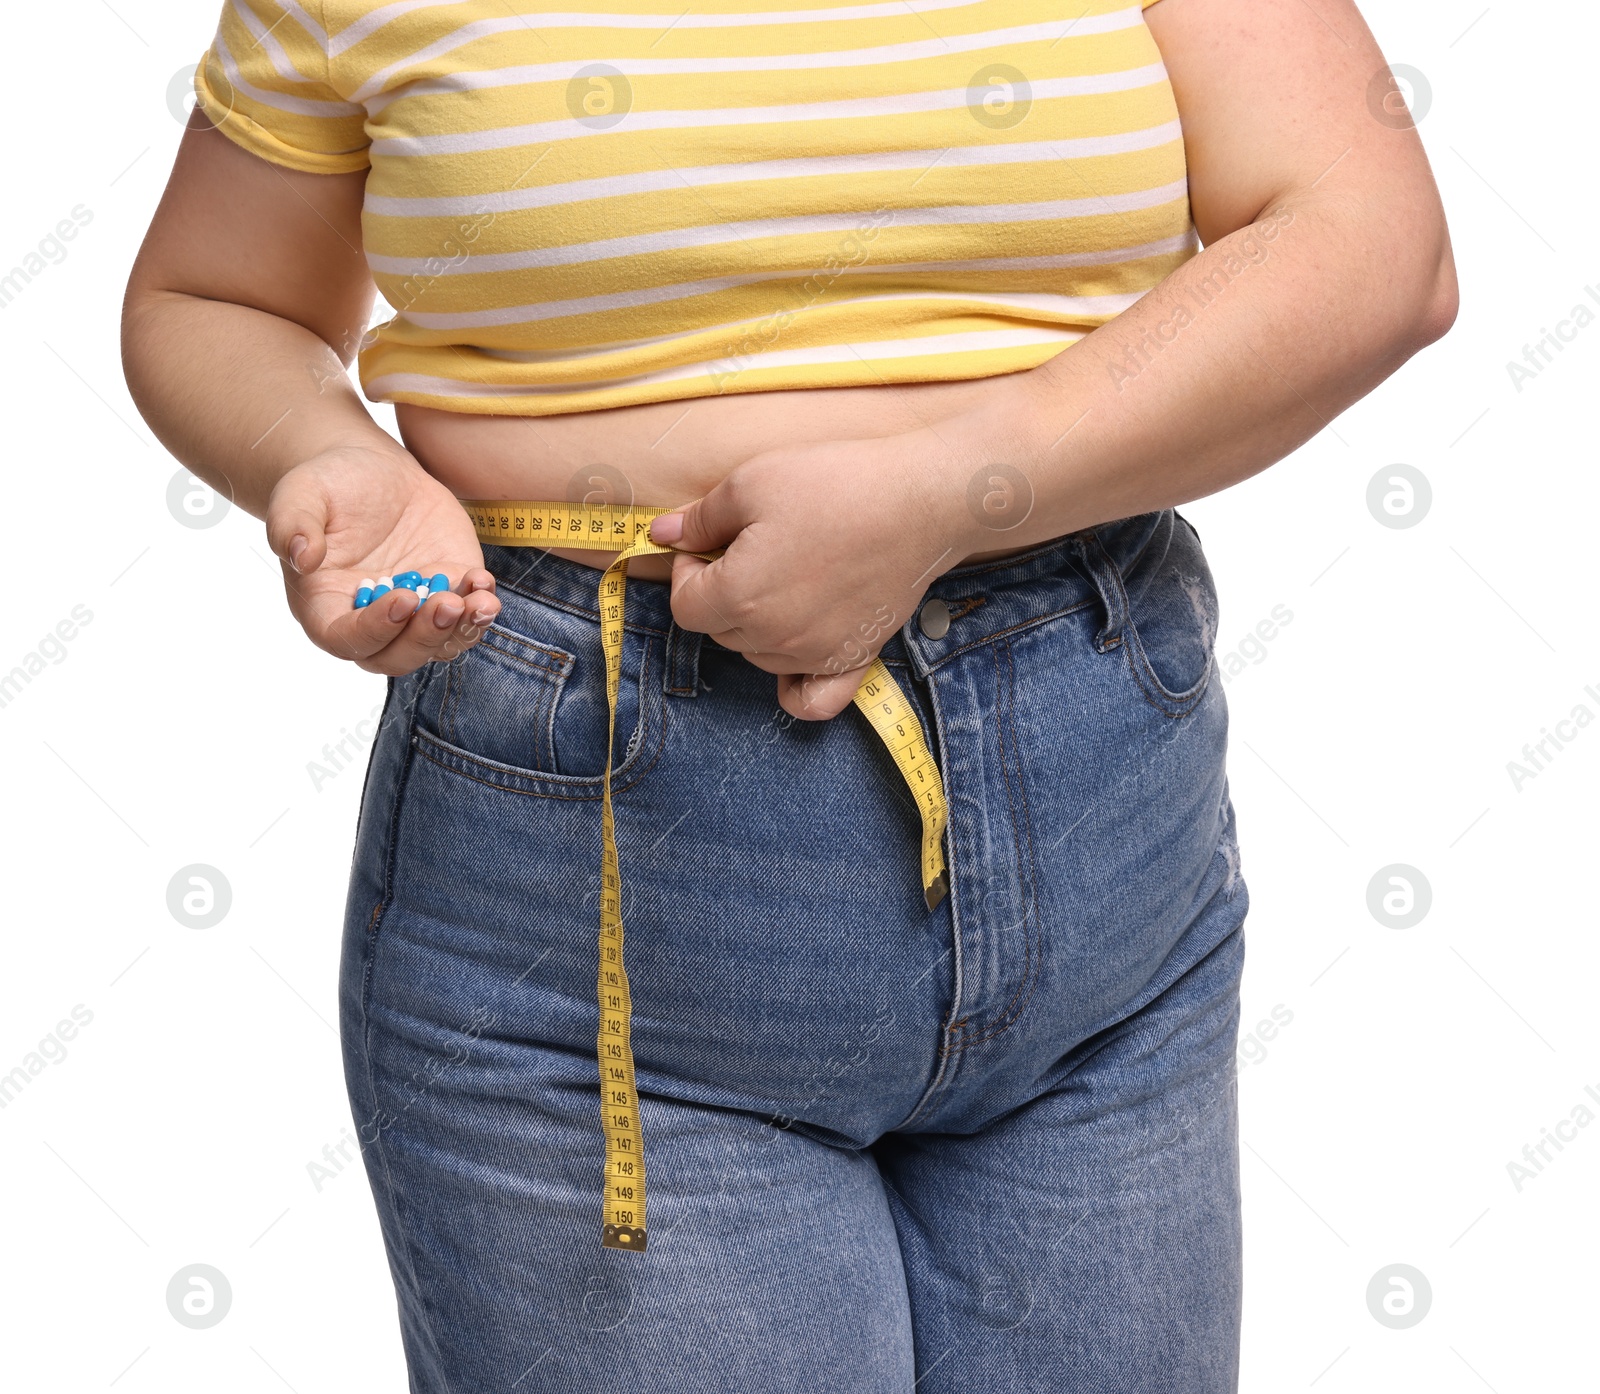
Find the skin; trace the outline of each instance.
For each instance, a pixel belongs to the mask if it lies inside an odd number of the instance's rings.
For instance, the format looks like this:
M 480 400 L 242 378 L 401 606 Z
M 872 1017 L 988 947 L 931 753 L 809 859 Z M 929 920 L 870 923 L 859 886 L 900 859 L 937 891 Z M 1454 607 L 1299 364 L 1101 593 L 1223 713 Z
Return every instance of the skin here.
M 597 460 L 626 477 L 636 501 L 683 506 L 653 531 L 684 554 L 633 562 L 631 575 L 671 579 L 673 616 L 775 674 L 781 706 L 802 719 L 829 719 L 849 705 L 864 666 L 916 609 L 929 583 L 964 560 L 1023 548 L 1072 531 L 1215 493 L 1282 459 L 1450 328 L 1458 308 L 1455 270 L 1439 195 L 1414 130 L 1374 116 L 1370 87 L 1386 62 L 1354 5 L 1345 0 L 1162 0 L 1144 13 L 1172 79 L 1185 134 L 1193 215 L 1205 249 L 1119 317 L 1037 369 L 970 382 L 740 394 L 542 418 L 487 417 L 398 406 L 399 443 L 375 424 L 346 373 L 375 298 L 359 247 L 364 174 L 307 176 L 238 149 L 195 113 L 127 288 L 122 339 L 128 385 L 146 421 L 175 457 L 266 524 L 294 613 L 314 643 L 375 673 L 400 674 L 470 646 L 499 609 L 492 580 L 457 497 L 561 499 Z M 407 565 L 461 580 L 414 615 L 404 597 L 352 611 L 356 582 Z M 970 481 L 993 479 L 1000 464 L 1019 471 L 1032 502 L 1005 531 L 968 503 Z M 601 567 L 606 553 L 562 553 Z M 712 563 L 687 554 L 724 548 Z

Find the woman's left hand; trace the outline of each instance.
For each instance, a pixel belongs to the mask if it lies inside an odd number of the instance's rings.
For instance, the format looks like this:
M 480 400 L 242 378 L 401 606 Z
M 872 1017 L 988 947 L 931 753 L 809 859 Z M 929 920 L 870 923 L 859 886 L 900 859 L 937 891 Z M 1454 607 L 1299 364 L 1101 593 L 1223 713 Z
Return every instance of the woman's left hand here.
M 914 612 L 931 581 L 963 560 L 964 496 L 934 462 L 940 452 L 904 436 L 768 450 L 737 467 L 704 497 L 654 520 L 652 539 L 681 549 L 672 566 L 672 612 L 680 626 L 706 634 L 777 677 L 779 702 L 793 717 L 826 721 L 849 706 L 867 665 Z M 727 549 L 711 562 L 687 553 Z

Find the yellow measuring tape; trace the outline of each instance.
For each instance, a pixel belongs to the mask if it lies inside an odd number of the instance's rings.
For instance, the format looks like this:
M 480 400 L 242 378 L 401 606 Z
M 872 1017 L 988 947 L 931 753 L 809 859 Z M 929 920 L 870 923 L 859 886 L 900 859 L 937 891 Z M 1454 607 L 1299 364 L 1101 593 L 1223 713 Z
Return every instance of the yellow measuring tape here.
M 611 797 L 612 754 L 622 655 L 625 587 L 628 562 L 637 556 L 674 553 L 675 549 L 650 540 L 649 523 L 670 508 L 595 506 L 523 501 L 461 500 L 481 541 L 501 545 L 575 548 L 618 552 L 599 582 L 599 607 L 609 710 L 607 753 L 602 800 L 602 849 L 598 979 L 599 1033 L 597 1042 L 603 1125 L 606 1146 L 603 1247 L 642 1252 L 646 1246 L 644 1161 L 631 1040 L 631 998 L 624 963 L 620 886 Z M 949 891 L 942 842 L 948 814 L 941 778 L 916 713 L 880 659 L 872 660 L 853 699 L 888 748 L 917 801 L 922 823 L 921 872 L 926 904 L 931 912 Z

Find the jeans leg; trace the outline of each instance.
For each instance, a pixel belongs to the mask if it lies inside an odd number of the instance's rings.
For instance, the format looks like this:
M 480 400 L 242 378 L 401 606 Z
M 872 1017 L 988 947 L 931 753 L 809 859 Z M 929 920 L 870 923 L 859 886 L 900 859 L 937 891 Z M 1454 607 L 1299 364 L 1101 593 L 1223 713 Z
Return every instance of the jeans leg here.
M 460 980 L 464 968 L 410 938 L 404 914 L 392 915 L 382 929 L 407 988 L 380 982 L 363 1023 L 352 1023 L 350 1088 L 362 1130 L 363 1152 L 387 1240 L 414 1394 L 809 1394 L 818 1389 L 900 1394 L 911 1386 L 911 1327 L 895 1228 L 873 1160 L 752 1114 L 648 1093 L 641 1096 L 641 1122 L 648 1142 L 649 1246 L 645 1253 L 620 1253 L 599 1247 L 602 1154 L 591 1058 L 567 1047 L 527 1038 L 515 1023 L 460 1018 L 447 983 Z
M 1239 981 L 1244 955 L 1243 930 L 1234 932 L 1145 1006 L 1079 1048 L 1079 1062 L 1047 1093 L 973 1134 L 893 1134 L 874 1145 L 899 1232 L 915 1328 L 918 1394 L 1233 1394 L 1237 1387 L 1242 1277 L 1235 1064 Z

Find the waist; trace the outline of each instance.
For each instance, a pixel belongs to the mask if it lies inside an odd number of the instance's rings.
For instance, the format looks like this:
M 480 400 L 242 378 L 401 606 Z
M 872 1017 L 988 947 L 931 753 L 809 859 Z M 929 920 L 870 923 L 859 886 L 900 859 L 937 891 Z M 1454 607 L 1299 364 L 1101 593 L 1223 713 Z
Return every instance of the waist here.
M 931 449 L 938 445 L 940 423 L 1015 390 L 1015 374 L 966 381 L 740 394 L 541 417 L 466 414 L 409 404 L 396 405 L 396 419 L 403 442 L 424 468 L 461 498 L 646 504 L 670 507 L 704 496 L 742 463 L 770 449 L 925 432 Z M 670 573 L 670 557 L 646 557 L 630 565 L 631 577 L 663 581 Z M 551 549 L 582 566 L 604 569 L 615 554 Z M 1014 554 L 1026 549 L 999 547 L 965 557 L 978 562 Z
M 929 588 L 927 597 L 944 602 L 953 623 L 943 632 L 925 630 L 915 618 L 890 637 L 881 653 L 891 667 L 908 663 L 919 676 L 975 644 L 1018 633 L 1044 620 L 1091 610 L 1096 624 L 1116 630 L 1127 610 L 1127 590 L 1138 589 L 1140 576 L 1201 555 L 1193 531 L 1170 509 L 1121 519 L 1078 534 L 1015 550 L 1004 558 L 965 562 L 942 575 Z M 593 627 L 598 644 L 598 575 L 591 564 L 578 564 L 552 549 L 486 543 L 483 548 L 486 568 L 494 575 L 503 609 L 497 625 L 523 634 L 539 635 L 540 607 L 552 606 Z M 665 640 L 676 632 L 669 586 L 634 574 L 631 564 L 624 620 L 625 629 Z

